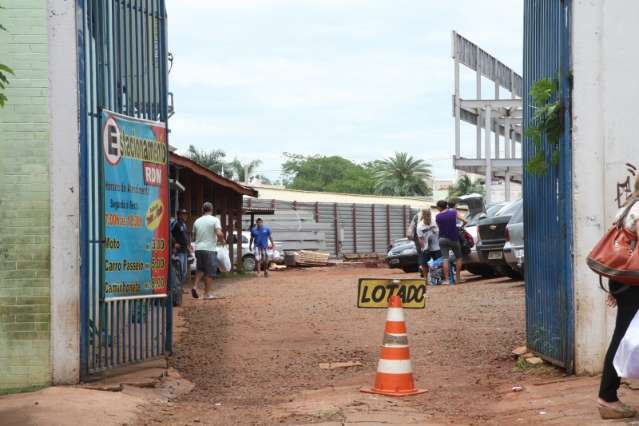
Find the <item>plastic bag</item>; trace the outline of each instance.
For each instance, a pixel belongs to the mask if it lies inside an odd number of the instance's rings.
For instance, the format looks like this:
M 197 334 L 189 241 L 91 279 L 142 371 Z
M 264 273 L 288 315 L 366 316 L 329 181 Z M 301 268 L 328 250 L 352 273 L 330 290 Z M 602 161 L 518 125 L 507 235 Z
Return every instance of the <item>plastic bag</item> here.
M 218 247 L 217 254 L 218 266 L 221 272 L 229 272 L 231 269 L 231 263 L 229 255 L 228 249 L 225 245 L 224 247 Z
M 619 376 L 623 378 L 635 379 L 639 379 L 639 312 L 633 319 L 620 343 L 613 361 L 613 364 Z

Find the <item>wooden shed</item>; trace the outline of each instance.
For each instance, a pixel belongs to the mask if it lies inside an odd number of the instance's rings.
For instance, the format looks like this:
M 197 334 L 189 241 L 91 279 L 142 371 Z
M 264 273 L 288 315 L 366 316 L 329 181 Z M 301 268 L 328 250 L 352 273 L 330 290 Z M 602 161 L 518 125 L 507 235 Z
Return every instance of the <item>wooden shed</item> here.
M 171 211 L 174 216 L 178 209 L 185 208 L 189 213 L 188 225 L 190 230 L 194 221 L 201 215 L 203 203 L 209 201 L 213 203 L 215 215 L 219 217 L 229 245 L 229 253 L 232 265 L 236 265 L 235 258 L 234 240 L 241 242 L 243 205 L 243 195 L 257 197 L 257 191 L 232 180 L 226 178 L 202 166 L 190 159 L 173 153 L 170 153 L 169 177 L 171 181 Z M 237 249 L 238 259 L 242 258 L 242 247 L 240 243 Z M 234 233 L 238 236 L 236 240 L 230 236 Z

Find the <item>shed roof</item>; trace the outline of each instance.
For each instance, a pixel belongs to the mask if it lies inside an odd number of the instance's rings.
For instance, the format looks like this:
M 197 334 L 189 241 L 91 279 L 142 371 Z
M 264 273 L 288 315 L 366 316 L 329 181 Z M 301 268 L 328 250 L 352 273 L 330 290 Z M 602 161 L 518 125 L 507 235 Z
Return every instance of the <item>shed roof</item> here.
M 169 155 L 170 163 L 190 170 L 194 173 L 199 175 L 215 183 L 220 186 L 224 187 L 240 194 L 254 197 L 258 197 L 258 191 L 240 184 L 232 180 L 226 178 L 216 173 L 188 158 L 179 155 L 171 151 Z

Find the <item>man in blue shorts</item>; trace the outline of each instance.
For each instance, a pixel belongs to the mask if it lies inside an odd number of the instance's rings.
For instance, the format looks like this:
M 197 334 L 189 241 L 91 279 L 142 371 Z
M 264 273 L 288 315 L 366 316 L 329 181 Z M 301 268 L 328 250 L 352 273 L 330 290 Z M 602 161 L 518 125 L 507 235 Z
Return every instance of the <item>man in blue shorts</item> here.
M 272 238 L 271 229 L 263 223 L 263 219 L 257 218 L 256 225 L 251 231 L 251 236 L 249 244 L 249 250 L 253 250 L 253 244 L 254 246 L 254 254 L 257 264 L 257 272 L 259 276 L 261 266 L 264 270 L 264 276 L 268 278 L 268 256 L 269 240 L 273 249 L 276 248 Z

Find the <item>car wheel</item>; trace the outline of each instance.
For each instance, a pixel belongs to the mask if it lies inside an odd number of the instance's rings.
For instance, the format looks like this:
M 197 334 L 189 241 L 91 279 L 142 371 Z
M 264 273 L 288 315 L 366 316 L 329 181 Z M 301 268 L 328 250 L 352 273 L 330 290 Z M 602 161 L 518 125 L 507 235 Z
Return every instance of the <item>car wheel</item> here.
M 512 269 L 508 272 L 507 276 L 514 280 L 522 280 L 523 278 L 523 273 L 513 269 Z
M 247 272 L 251 272 L 255 270 L 257 265 L 257 263 L 254 256 L 252 255 L 247 255 L 242 258 L 242 266 L 243 270 Z
M 496 276 L 495 270 L 490 267 L 474 266 L 469 266 L 465 268 L 469 272 L 474 275 L 480 276 L 483 278 L 492 278 Z

